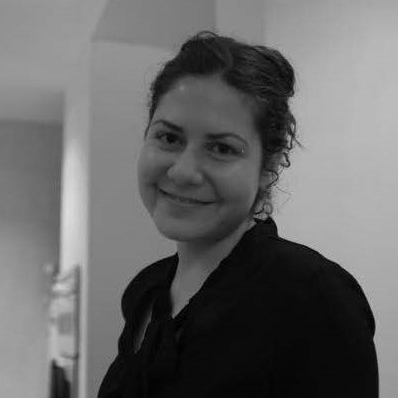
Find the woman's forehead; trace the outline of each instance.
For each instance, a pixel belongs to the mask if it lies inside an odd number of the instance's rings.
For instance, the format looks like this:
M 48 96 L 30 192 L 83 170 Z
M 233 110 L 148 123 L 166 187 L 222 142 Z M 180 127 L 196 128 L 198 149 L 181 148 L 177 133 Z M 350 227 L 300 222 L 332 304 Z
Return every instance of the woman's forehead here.
M 199 99 L 212 99 L 213 101 L 222 103 L 226 101 L 231 102 L 233 101 L 238 102 L 242 106 L 251 101 L 248 95 L 240 91 L 223 80 L 221 76 L 217 74 L 211 75 L 197 76 L 191 75 L 185 76 L 177 80 L 171 87 L 165 95 L 165 96 L 169 95 L 180 96 L 184 98 L 194 96 Z
M 187 123 L 192 122 L 214 125 L 214 127 L 235 129 L 236 128 L 252 129 L 254 125 L 253 120 L 253 109 L 247 96 L 227 84 L 217 76 L 209 76 L 201 77 L 189 76 L 179 80 L 160 100 L 154 115 L 153 122 L 160 118 L 172 119 L 171 122 Z

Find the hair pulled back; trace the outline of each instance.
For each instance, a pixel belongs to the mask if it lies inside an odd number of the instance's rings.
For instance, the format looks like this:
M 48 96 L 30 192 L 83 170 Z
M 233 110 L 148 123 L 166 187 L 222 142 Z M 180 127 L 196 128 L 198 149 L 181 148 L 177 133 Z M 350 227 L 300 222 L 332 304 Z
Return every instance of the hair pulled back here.
M 257 216 L 270 215 L 274 209 L 271 202 L 272 196 L 272 189 L 278 180 L 281 171 L 290 166 L 289 153 L 294 143 L 298 143 L 296 136 L 296 121 L 290 109 L 288 100 L 294 95 L 295 76 L 292 66 L 280 52 L 267 46 L 247 44 L 230 37 L 222 36 L 210 31 L 202 31 L 192 37 L 183 44 L 175 57 L 164 64 L 163 68 L 158 73 L 150 88 L 149 111 L 149 121 L 151 120 L 162 96 L 168 92 L 177 81 L 186 76 L 194 76 L 219 75 L 224 82 L 245 94 L 250 98 L 253 106 L 254 126 L 260 137 L 262 148 L 262 155 L 261 174 L 267 177 L 267 185 L 260 187 L 250 213 Z M 262 209 L 256 211 L 260 204 Z

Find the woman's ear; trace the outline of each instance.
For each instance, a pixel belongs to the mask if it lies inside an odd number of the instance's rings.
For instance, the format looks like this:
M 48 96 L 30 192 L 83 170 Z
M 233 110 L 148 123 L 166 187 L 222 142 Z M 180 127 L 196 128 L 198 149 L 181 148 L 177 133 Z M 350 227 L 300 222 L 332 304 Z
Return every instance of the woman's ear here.
M 259 189 L 261 190 L 265 190 L 271 181 L 272 176 L 270 172 L 263 172 L 260 177 L 259 185 Z

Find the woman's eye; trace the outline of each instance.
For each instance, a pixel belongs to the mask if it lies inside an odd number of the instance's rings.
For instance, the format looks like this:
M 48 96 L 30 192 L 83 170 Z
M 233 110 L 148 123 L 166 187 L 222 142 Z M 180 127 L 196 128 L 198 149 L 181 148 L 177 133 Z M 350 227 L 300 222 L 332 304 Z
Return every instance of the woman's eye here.
M 156 139 L 160 141 L 164 144 L 169 145 L 174 145 L 179 139 L 179 137 L 175 134 L 168 132 L 160 132 L 155 135 Z
M 231 146 L 227 144 L 223 143 L 215 143 L 211 145 L 210 144 L 211 148 L 218 148 L 213 152 L 215 152 L 219 155 L 238 155 L 240 152 L 238 150 Z
M 243 152 L 226 143 L 218 142 L 213 142 L 208 145 L 208 147 L 212 153 L 218 156 L 233 156 L 241 154 Z M 181 137 L 176 134 L 171 132 L 159 131 L 154 136 L 156 141 L 160 142 L 162 146 L 169 148 L 169 147 L 173 148 L 177 145 L 180 145 L 181 141 Z

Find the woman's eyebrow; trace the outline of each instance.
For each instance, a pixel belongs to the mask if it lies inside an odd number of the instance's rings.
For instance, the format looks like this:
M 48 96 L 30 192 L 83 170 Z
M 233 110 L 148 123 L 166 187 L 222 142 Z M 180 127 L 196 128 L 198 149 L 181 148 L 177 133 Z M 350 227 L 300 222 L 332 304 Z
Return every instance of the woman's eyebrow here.
M 227 137 L 231 137 L 235 138 L 239 140 L 246 145 L 248 145 L 248 143 L 244 138 L 237 134 L 230 132 L 220 132 L 218 133 L 207 133 L 206 136 L 212 138 L 218 139 Z
M 248 143 L 244 138 L 239 135 L 235 133 L 229 132 L 219 132 L 217 133 L 208 133 L 207 132 L 206 137 L 216 139 L 224 138 L 229 137 L 235 138 L 239 140 L 246 145 L 248 145 Z M 172 130 L 182 133 L 184 132 L 184 128 L 175 124 L 175 123 L 162 119 L 158 119 L 152 124 L 153 126 L 157 124 L 162 124 Z
M 179 132 L 183 132 L 184 130 L 182 127 L 175 124 L 169 121 L 162 119 L 158 119 L 152 124 L 153 126 L 158 124 L 162 124 L 171 129 Z

